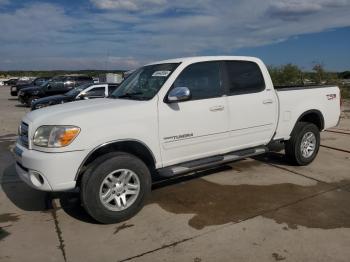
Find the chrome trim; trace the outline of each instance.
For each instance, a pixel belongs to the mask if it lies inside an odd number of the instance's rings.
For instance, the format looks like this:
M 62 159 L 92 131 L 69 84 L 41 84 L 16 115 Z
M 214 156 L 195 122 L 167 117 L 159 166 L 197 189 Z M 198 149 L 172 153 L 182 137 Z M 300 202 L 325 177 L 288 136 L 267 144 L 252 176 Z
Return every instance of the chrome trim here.
M 191 95 L 189 88 L 185 87 L 177 87 L 173 89 L 168 93 L 167 100 L 170 102 L 177 102 L 184 101 L 189 99 Z
M 139 140 L 133 139 L 123 139 L 121 140 L 114 140 L 107 142 L 104 143 L 97 146 L 87 154 L 80 165 L 77 171 L 75 176 L 74 181 L 77 181 L 79 175 L 84 165 L 87 160 L 93 153 L 99 149 L 104 147 L 108 145 L 120 142 L 137 142 L 141 144 L 146 147 L 151 154 L 152 157 L 155 164 L 156 164 L 156 160 L 152 151 L 145 143 Z

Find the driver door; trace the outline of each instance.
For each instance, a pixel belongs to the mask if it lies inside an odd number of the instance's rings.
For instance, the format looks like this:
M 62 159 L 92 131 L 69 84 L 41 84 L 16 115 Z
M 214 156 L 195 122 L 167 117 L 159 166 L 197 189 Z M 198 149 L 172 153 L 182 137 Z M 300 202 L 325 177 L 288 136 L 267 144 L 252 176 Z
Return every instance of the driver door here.
M 227 143 L 229 126 L 227 101 L 224 92 L 222 84 L 222 63 L 216 61 L 212 62 L 204 62 L 192 64 L 185 68 L 174 82 L 173 87 L 187 87 L 191 93 L 191 99 L 188 101 L 172 103 L 167 103 L 162 100 L 159 101 L 159 133 L 161 150 L 163 165 L 167 166 L 187 161 L 214 155 L 221 153 L 225 148 Z

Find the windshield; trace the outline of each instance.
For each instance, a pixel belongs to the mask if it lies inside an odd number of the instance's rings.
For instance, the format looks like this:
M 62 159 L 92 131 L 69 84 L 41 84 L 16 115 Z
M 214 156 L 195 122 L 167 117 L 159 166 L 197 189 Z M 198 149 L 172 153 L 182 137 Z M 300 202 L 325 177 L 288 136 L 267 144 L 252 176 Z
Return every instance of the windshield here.
M 159 64 L 146 66 L 142 67 L 134 72 L 122 82 L 118 89 L 112 93 L 110 97 L 115 98 L 132 99 L 139 100 L 148 100 L 153 98 L 158 92 L 165 82 L 176 68 L 180 64 L 176 63 L 168 63 L 166 64 Z
M 72 89 L 66 93 L 65 94 L 65 95 L 70 96 L 77 96 L 80 92 L 89 87 L 93 84 L 90 83 L 87 83 L 83 84 Z
M 47 84 L 52 80 L 48 80 L 44 82 L 40 85 L 41 88 L 42 86 L 42 88 L 47 86 Z

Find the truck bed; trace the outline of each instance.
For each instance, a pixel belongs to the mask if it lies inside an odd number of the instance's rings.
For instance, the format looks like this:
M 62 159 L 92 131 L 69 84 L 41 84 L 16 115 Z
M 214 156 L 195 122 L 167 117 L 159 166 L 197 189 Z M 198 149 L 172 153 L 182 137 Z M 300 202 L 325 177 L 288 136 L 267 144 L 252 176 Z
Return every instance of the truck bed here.
M 340 113 L 340 91 L 338 87 L 334 85 L 309 85 L 301 86 L 275 86 L 276 93 L 279 101 L 279 118 L 278 125 L 276 130 L 275 139 L 289 139 L 291 131 L 300 116 L 307 111 L 319 111 L 323 117 L 324 123 L 324 129 L 331 127 L 336 126 Z

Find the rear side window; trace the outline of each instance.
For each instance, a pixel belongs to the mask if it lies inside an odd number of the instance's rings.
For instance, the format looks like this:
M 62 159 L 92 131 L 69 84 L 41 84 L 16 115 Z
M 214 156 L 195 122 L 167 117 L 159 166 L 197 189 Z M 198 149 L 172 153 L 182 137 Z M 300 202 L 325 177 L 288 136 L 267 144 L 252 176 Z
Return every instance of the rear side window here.
M 191 91 L 192 99 L 193 100 L 205 99 L 210 98 L 219 97 L 223 95 L 220 78 L 221 77 L 220 70 L 220 62 L 203 62 L 199 63 L 196 63 L 189 66 L 183 70 L 174 83 L 174 87 L 187 87 Z
M 247 61 L 226 61 L 227 75 L 227 82 L 229 91 L 229 95 L 240 94 L 254 93 L 262 91 L 265 89 L 265 84 L 263 76 L 261 71 L 259 67 L 256 63 Z

